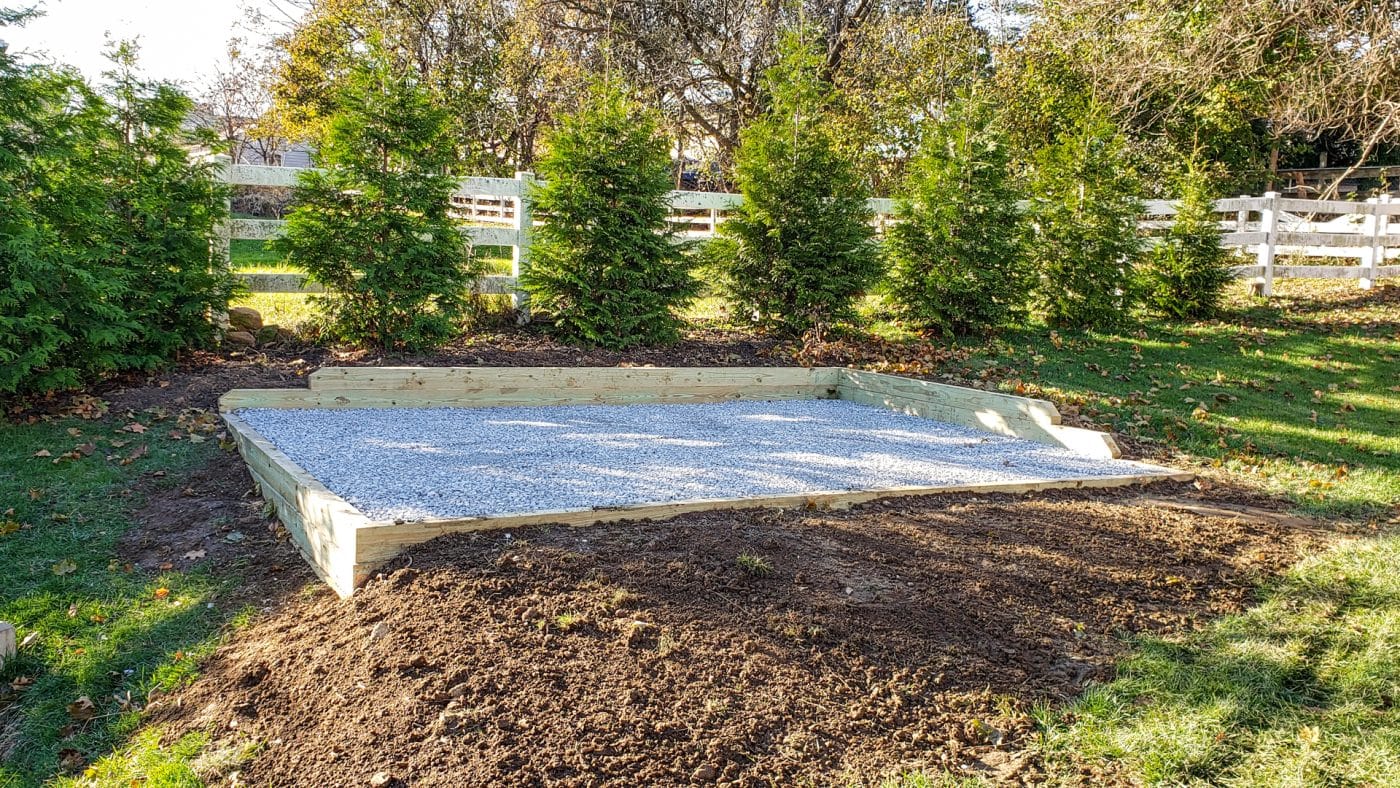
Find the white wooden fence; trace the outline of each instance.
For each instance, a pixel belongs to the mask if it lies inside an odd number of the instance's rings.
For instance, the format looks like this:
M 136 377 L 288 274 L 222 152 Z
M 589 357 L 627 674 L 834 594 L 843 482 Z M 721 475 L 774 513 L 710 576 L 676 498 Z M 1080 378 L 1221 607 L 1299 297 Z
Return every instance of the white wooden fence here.
M 1400 258 L 1400 220 L 1390 219 L 1400 215 L 1400 205 L 1387 195 L 1361 202 L 1294 199 L 1270 191 L 1261 197 L 1244 196 L 1215 202 L 1224 244 L 1254 256 L 1255 263 L 1233 267 L 1237 277 L 1247 280 L 1255 293 L 1272 296 L 1275 280 L 1283 278 L 1357 279 L 1361 288 L 1370 289 L 1378 278 L 1400 277 L 1400 265 L 1388 265 L 1388 261 Z M 1163 201 L 1148 202 L 1143 229 L 1149 233 L 1169 227 L 1171 222 L 1162 220 L 1176 213 L 1175 203 Z M 1279 264 L 1279 259 L 1293 259 L 1322 258 L 1327 264 Z
M 1386 261 L 1400 257 L 1400 222 L 1389 218 L 1400 214 L 1400 205 L 1384 197 L 1366 202 L 1320 201 L 1284 198 L 1272 192 L 1260 197 L 1242 197 L 1217 201 L 1223 243 L 1255 256 L 1255 264 L 1236 266 L 1235 273 L 1263 295 L 1271 295 L 1276 278 L 1355 278 L 1367 289 L 1379 278 L 1400 277 L 1400 265 L 1387 265 Z M 519 306 L 518 277 L 529 261 L 530 239 L 534 223 L 529 196 L 534 178 L 530 173 L 518 173 L 515 178 L 462 177 L 453 198 L 454 213 L 461 219 L 475 246 L 510 247 L 510 274 L 486 276 L 476 286 L 479 293 L 511 294 Z M 671 193 L 671 220 L 684 238 L 710 238 L 728 213 L 743 203 L 741 194 L 676 191 Z M 295 187 L 299 169 L 248 165 L 225 166 L 227 183 L 238 186 Z M 252 293 L 314 293 L 321 288 L 301 274 L 243 273 L 239 274 Z M 285 220 L 233 219 L 228 224 L 224 243 L 236 239 L 266 240 L 282 234 Z M 1141 229 L 1149 236 L 1170 226 L 1176 207 L 1171 201 L 1148 201 Z M 891 221 L 895 202 L 889 199 L 869 200 L 878 231 Z M 1317 265 L 1277 264 L 1280 258 L 1327 258 L 1335 264 Z M 1335 261 L 1351 259 L 1357 263 L 1337 265 Z

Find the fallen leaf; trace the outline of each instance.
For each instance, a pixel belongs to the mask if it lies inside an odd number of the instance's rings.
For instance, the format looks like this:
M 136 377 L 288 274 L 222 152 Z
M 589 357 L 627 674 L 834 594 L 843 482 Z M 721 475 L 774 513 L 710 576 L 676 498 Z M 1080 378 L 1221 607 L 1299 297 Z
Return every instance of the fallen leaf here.
M 55 575 L 62 576 L 70 574 L 77 570 L 77 563 L 70 559 L 63 559 L 56 563 L 52 567 L 52 571 Z
M 44 490 L 37 488 L 29 488 L 28 494 L 31 501 L 37 501 L 41 500 L 44 494 Z
M 147 428 L 142 424 L 138 422 L 132 422 L 121 429 L 124 431 L 139 434 L 146 432 Z
M 61 768 L 67 771 L 75 771 L 86 764 L 86 760 L 80 751 L 69 748 L 59 750 L 59 761 Z
M 79 453 L 84 457 L 92 455 L 96 449 L 96 444 L 89 442 L 75 447 L 74 451 Z
M 192 550 L 184 554 L 183 557 L 186 560 L 196 560 L 204 558 L 207 552 L 203 549 L 198 549 L 196 550 Z
M 46 449 L 41 449 L 32 456 L 36 457 L 43 458 L 51 457 L 52 455 L 50 451 Z
M 167 571 L 173 568 L 173 563 L 169 562 L 162 562 L 157 568 L 162 571 Z
M 154 593 L 155 598 L 159 599 L 163 599 L 167 598 L 170 594 L 169 588 L 161 587 L 156 589 Z
M 67 712 L 72 719 L 81 721 L 93 718 L 96 714 L 96 707 L 89 697 L 84 695 L 66 706 Z

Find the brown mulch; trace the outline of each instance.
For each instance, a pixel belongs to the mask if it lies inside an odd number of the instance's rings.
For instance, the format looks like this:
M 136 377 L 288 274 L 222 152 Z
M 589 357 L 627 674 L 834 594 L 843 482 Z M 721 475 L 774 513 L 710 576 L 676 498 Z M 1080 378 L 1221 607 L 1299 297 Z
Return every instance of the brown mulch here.
M 215 408 L 219 397 L 234 388 L 277 388 L 306 386 L 305 376 L 322 366 L 646 366 L 776 366 L 794 363 L 784 343 L 768 337 L 731 330 L 692 329 L 674 346 L 623 350 L 583 349 L 558 342 L 538 327 L 476 334 L 466 341 L 424 355 L 386 355 L 288 343 L 257 350 L 229 350 L 194 354 L 172 370 L 153 376 L 135 376 L 113 381 L 98 390 L 114 412 L 160 407 L 166 409 Z
M 721 784 L 739 785 L 864 783 L 898 768 L 948 769 L 1010 783 L 1037 781 L 1029 711 L 1033 703 L 1071 698 L 1090 680 L 1107 678 L 1128 633 L 1175 633 L 1246 604 L 1255 580 L 1285 566 L 1325 537 L 1288 520 L 1227 511 L 1207 514 L 1159 504 L 1165 499 L 1197 507 L 1210 498 L 1183 484 L 1140 489 L 1010 496 L 945 496 L 877 502 L 848 512 L 747 510 L 698 513 L 667 521 L 442 537 L 408 551 L 348 601 L 326 592 L 294 595 L 216 652 L 193 687 L 152 707 L 169 733 L 210 728 L 220 742 L 258 741 L 264 748 L 239 774 L 250 785 Z M 283 542 L 261 559 L 283 565 L 297 559 Z

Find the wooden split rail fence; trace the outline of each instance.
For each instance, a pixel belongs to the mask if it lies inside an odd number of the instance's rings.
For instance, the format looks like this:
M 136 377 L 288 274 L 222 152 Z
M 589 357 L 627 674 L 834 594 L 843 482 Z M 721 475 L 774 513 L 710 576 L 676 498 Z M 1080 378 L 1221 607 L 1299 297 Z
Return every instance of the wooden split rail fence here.
M 1216 203 L 1224 243 L 1256 258 L 1253 264 L 1236 266 L 1234 272 L 1260 294 L 1271 295 L 1276 278 L 1353 278 L 1365 289 L 1381 278 L 1400 277 L 1400 266 L 1386 263 L 1400 257 L 1400 219 L 1400 205 L 1385 197 L 1364 202 L 1324 201 L 1285 198 L 1274 192 L 1263 196 L 1226 199 Z M 486 276 L 477 283 L 477 292 L 511 295 L 517 306 L 523 305 L 517 279 L 529 263 L 531 235 L 535 224 L 530 199 L 534 175 L 520 172 L 514 178 L 462 177 L 452 204 L 475 246 L 510 248 L 510 273 Z M 711 238 L 726 214 L 742 204 L 742 194 L 676 191 L 671 193 L 671 221 L 685 239 Z M 300 169 L 249 165 L 225 165 L 227 184 L 248 187 L 295 187 Z M 301 293 L 321 290 L 298 273 L 239 273 L 251 293 Z M 228 222 L 222 239 L 225 253 L 230 240 L 268 240 L 283 233 L 284 220 L 235 218 Z M 1176 208 L 1171 201 L 1148 201 L 1141 227 L 1148 236 L 1168 228 Z M 869 204 L 880 232 L 893 219 L 894 199 L 870 199 Z M 1331 264 L 1315 265 L 1279 264 L 1278 259 L 1327 258 Z M 1355 258 L 1355 265 L 1334 263 Z

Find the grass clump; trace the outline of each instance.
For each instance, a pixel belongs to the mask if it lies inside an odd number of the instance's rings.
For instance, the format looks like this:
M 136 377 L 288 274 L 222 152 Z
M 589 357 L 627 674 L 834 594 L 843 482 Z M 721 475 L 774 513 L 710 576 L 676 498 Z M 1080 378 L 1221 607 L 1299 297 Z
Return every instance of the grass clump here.
M 742 553 L 736 559 L 736 565 L 747 574 L 760 577 L 770 575 L 773 571 L 773 566 L 769 560 L 761 556 L 748 553 Z

